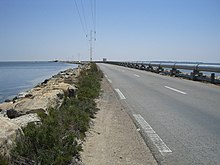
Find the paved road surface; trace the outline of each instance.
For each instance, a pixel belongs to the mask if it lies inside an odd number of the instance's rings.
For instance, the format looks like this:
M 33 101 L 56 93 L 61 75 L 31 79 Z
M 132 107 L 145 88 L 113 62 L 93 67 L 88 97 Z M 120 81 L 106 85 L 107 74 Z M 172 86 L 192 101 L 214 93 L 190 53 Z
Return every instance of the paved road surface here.
M 164 164 L 219 164 L 220 160 L 220 87 L 208 84 L 164 76 L 144 71 L 106 64 L 98 64 L 111 84 L 120 99 L 123 105 L 134 120 L 148 145 L 152 151 L 159 163 Z

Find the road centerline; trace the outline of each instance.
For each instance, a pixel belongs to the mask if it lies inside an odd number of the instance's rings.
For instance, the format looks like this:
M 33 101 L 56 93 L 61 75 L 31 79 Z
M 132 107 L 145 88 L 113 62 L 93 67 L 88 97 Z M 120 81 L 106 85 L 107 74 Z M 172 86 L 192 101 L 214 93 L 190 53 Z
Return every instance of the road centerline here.
M 121 100 L 122 99 L 127 99 L 125 97 L 119 89 L 115 89 L 115 90 L 118 94 Z
M 167 86 L 163 86 L 166 88 L 179 93 L 186 95 L 187 93 L 174 88 Z

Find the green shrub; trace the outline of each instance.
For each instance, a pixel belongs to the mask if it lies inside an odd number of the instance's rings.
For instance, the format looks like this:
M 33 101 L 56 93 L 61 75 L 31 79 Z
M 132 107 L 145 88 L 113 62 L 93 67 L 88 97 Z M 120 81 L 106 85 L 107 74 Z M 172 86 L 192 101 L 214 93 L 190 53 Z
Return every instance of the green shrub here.
M 97 68 L 96 64 L 93 63 L 89 66 L 91 67 L 90 70 L 83 70 L 80 75 L 79 80 L 78 87 L 79 89 L 77 93 L 79 99 L 81 100 L 89 98 L 89 99 L 93 99 L 99 96 L 100 88 L 100 83 L 102 76 L 103 78 L 103 73 Z
M 8 161 L 5 157 L 0 154 L 0 165 L 9 165 Z
M 94 101 L 95 98 L 99 96 L 100 87 L 100 83 L 102 75 L 95 64 L 91 64 L 90 69 L 88 70 L 83 70 L 78 78 L 78 98 L 65 98 L 64 102 L 59 110 L 51 109 L 49 111 L 49 115 L 39 114 L 41 118 L 42 124 L 40 125 L 30 124 L 25 128 L 23 129 L 24 133 L 22 137 L 17 140 L 17 144 L 15 148 L 12 153 L 13 156 L 17 162 L 21 161 L 26 162 L 30 161 L 36 164 L 66 164 L 70 163 L 73 157 L 80 159 L 79 153 L 82 149 L 81 144 L 78 143 L 78 139 L 83 140 L 85 136 L 85 132 L 88 131 L 91 118 L 94 118 L 97 111 L 96 104 Z
M 34 124 L 30 124 L 23 130 L 25 136 L 21 137 L 17 143 L 17 147 L 14 151 L 14 155 L 18 155 L 36 162 L 37 165 L 39 163 L 44 164 L 65 164 L 71 161 L 73 156 L 75 157 L 79 157 L 79 151 L 81 151 L 81 146 L 77 142 L 76 136 L 73 131 L 66 130 L 66 127 L 60 122 L 59 115 L 61 111 L 51 110 L 49 115 L 42 120 L 42 125 L 38 126 Z M 68 123 L 65 124 L 68 125 Z

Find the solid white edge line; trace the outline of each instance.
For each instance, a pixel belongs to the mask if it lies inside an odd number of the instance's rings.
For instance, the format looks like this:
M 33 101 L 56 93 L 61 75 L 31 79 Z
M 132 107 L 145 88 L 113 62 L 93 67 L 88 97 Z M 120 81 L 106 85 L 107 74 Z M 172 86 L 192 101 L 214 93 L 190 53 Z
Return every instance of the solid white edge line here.
M 118 94 L 121 100 L 122 99 L 127 99 L 125 97 L 119 89 L 115 89 L 115 90 Z
M 110 79 L 107 80 L 111 83 L 112 83 L 112 80 Z
M 105 77 L 108 78 L 108 77 L 105 73 Z
M 143 130 L 147 135 L 153 143 L 157 148 L 162 155 L 164 155 L 166 153 L 172 153 L 172 152 L 169 148 L 159 136 L 153 129 L 145 120 L 140 114 L 133 114 L 133 115 L 135 119 L 139 124 Z
M 141 77 L 139 75 L 135 74 L 134 75 L 134 76 L 139 77 Z
M 163 86 L 166 88 L 174 91 L 182 94 L 186 95 L 187 93 L 176 89 L 168 86 Z

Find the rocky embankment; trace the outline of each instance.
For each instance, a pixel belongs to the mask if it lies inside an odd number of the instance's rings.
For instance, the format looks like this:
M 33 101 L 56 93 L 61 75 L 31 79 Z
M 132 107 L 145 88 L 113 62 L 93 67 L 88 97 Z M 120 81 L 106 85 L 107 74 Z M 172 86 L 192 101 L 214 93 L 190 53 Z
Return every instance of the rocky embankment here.
M 61 72 L 51 78 L 46 80 L 29 91 L 21 93 L 15 98 L 4 103 L 0 104 L 0 154 L 4 155 L 8 155 L 9 151 L 18 135 L 22 133 L 22 127 L 25 127 L 28 123 L 33 122 L 40 122 L 40 118 L 38 117 L 37 113 L 42 113 L 42 112 L 47 114 L 49 108 L 59 108 L 63 102 L 65 96 L 74 96 L 76 91 L 76 86 L 73 84 L 76 84 L 77 78 L 80 74 L 81 68 L 75 69 L 70 69 Z

